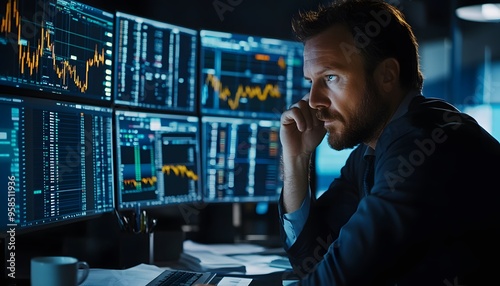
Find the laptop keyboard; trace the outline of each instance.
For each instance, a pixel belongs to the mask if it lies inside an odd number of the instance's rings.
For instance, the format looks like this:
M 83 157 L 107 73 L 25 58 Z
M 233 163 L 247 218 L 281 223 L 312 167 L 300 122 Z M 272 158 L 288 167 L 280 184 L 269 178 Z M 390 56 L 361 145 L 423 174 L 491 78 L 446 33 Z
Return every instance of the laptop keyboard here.
M 192 272 L 188 271 L 176 270 L 166 270 L 163 272 L 153 280 L 145 286 L 191 286 L 201 278 L 204 273 Z

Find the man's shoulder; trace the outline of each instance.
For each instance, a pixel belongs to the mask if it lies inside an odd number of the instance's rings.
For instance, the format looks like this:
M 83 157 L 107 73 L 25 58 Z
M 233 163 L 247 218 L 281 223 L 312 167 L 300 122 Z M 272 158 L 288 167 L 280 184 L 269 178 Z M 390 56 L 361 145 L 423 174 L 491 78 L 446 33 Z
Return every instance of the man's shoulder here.
M 460 138 L 468 140 L 472 138 L 479 140 L 483 139 L 486 141 L 494 140 L 487 131 L 480 126 L 474 118 L 462 112 L 452 105 L 444 100 L 436 98 L 428 98 L 421 96 L 416 96 L 409 105 L 407 113 L 387 125 L 380 137 L 377 148 L 385 149 L 396 142 L 403 142 L 400 144 L 406 144 L 419 139 L 432 138 L 436 137 L 441 138 L 451 136 L 460 141 Z
M 409 111 L 421 110 L 425 110 L 427 109 L 431 110 L 452 111 L 458 112 L 459 110 L 454 105 L 443 99 L 439 98 L 430 97 L 426 97 L 421 95 L 416 95 L 411 101 L 409 107 Z
M 416 96 L 411 102 L 408 108 L 408 111 L 402 118 L 418 126 L 428 123 L 435 124 L 442 124 L 447 122 L 458 121 L 458 117 L 466 118 L 475 122 L 475 120 L 471 117 L 462 112 L 450 103 L 442 99 L 436 98 L 429 98 L 421 96 Z M 464 120 L 460 120 L 461 123 Z

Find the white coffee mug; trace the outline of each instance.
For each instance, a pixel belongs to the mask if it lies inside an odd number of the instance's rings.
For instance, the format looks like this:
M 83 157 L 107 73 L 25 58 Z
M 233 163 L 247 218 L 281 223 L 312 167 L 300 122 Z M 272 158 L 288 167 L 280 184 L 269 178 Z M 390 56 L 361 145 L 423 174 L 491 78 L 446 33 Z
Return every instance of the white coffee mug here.
M 36 257 L 31 259 L 31 286 L 45 286 L 49 285 L 54 286 L 73 286 L 80 285 L 87 277 L 89 273 L 89 266 L 87 262 L 81 261 L 73 257 L 63 256 L 45 256 L 41 257 Z

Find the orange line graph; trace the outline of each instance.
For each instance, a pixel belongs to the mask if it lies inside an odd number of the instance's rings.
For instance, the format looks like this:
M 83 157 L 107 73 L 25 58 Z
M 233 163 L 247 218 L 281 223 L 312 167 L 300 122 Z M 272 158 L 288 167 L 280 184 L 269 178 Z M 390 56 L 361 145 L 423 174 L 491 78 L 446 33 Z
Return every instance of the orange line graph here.
M 192 179 L 193 180 L 198 180 L 198 175 L 196 175 L 193 171 L 189 170 L 186 166 L 182 165 L 164 165 L 162 168 L 162 172 L 170 176 L 171 170 L 176 176 L 180 176 L 184 177 L 185 176 Z
M 88 81 L 90 68 L 94 66 L 98 67 L 105 62 L 104 47 L 99 54 L 96 43 L 93 57 L 86 60 L 85 67 L 85 72 L 83 78 L 78 75 L 77 67 L 73 65 L 67 60 L 62 61 L 58 64 L 56 59 L 55 46 L 51 39 L 51 34 L 49 30 L 41 28 L 41 37 L 38 41 L 36 50 L 32 51 L 28 43 L 25 48 L 21 43 L 21 17 L 19 13 L 17 0 L 9 0 L 6 5 L 6 11 L 5 16 L 1 21 L 0 32 L 5 33 L 11 33 L 13 18 L 15 21 L 15 25 L 17 29 L 17 36 L 19 65 L 21 74 L 24 74 L 26 67 L 29 71 L 30 76 L 38 70 L 40 59 L 43 55 L 45 49 L 51 51 L 53 69 L 58 78 L 63 79 L 63 85 L 66 85 L 66 80 L 67 76 L 72 79 L 76 87 L 83 93 L 88 89 Z
M 256 98 L 261 101 L 265 101 L 269 97 L 280 98 L 281 94 L 278 85 L 266 84 L 263 90 L 260 86 L 247 86 L 239 85 L 237 90 L 233 98 L 231 98 L 231 92 L 228 87 L 223 85 L 221 81 L 215 75 L 211 74 L 207 74 L 205 84 L 209 85 L 213 90 L 219 93 L 219 98 L 224 101 L 227 101 L 230 108 L 233 110 L 238 109 L 241 98 L 249 98 L 251 99 Z
M 140 182 L 142 186 L 142 184 L 144 184 L 153 186 L 157 181 L 157 177 L 156 176 L 152 176 L 154 177 L 142 178 Z M 123 181 L 124 185 L 132 185 L 136 188 L 139 183 L 137 180 L 133 179 L 128 179 Z
M 196 181 L 199 177 L 193 171 L 189 170 L 186 166 L 182 165 L 164 165 L 162 168 L 162 172 L 168 175 L 172 172 L 176 176 L 186 177 Z M 135 179 L 127 179 L 123 180 L 123 185 L 132 185 L 135 189 L 139 185 L 148 185 L 153 186 L 157 181 L 156 175 L 151 177 L 141 178 L 140 182 Z

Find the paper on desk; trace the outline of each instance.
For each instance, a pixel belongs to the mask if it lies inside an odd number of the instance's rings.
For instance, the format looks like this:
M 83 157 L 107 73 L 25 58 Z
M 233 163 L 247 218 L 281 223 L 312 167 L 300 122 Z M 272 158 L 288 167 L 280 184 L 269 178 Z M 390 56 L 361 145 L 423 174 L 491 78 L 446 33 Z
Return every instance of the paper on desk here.
M 199 251 L 207 251 L 222 256 L 226 255 L 236 260 L 245 266 L 245 275 L 257 275 L 268 274 L 284 270 L 281 268 L 272 267 L 269 265 L 272 260 L 282 257 L 278 255 L 261 255 L 256 253 L 264 252 L 266 248 L 257 245 L 236 243 L 234 244 L 208 244 L 210 245 L 196 243 L 187 239 L 184 243 L 184 252 L 187 253 Z
M 167 268 L 161 268 L 153 265 L 141 264 L 131 268 L 118 270 L 116 269 L 109 269 L 91 268 L 88 277 L 80 286 L 139 286 L 147 284 L 165 270 Z
M 212 252 L 216 254 L 228 255 L 241 254 L 250 254 L 264 251 L 265 247 L 252 244 L 241 243 L 227 244 L 202 244 L 194 242 L 190 240 L 185 240 L 183 246 L 184 250 L 188 250 L 196 251 L 200 250 Z
M 272 260 L 280 258 L 282 256 L 274 255 L 264 255 L 254 254 L 252 255 L 247 254 L 243 255 L 236 255 L 230 256 L 234 259 L 240 261 L 240 263 L 244 264 L 246 268 L 245 275 L 257 275 L 268 274 L 276 272 L 280 272 L 284 270 L 281 268 L 272 267 L 269 265 Z
M 248 278 L 228 277 L 223 277 L 217 284 L 217 286 L 248 286 L 252 281 L 253 280 Z
M 188 250 L 184 249 L 183 253 L 181 253 L 179 261 L 180 263 L 184 264 L 192 270 L 197 271 L 213 271 L 221 273 L 222 272 L 245 272 L 245 265 L 241 263 L 237 260 L 229 256 L 225 255 L 215 254 L 211 252 L 202 250 Z

